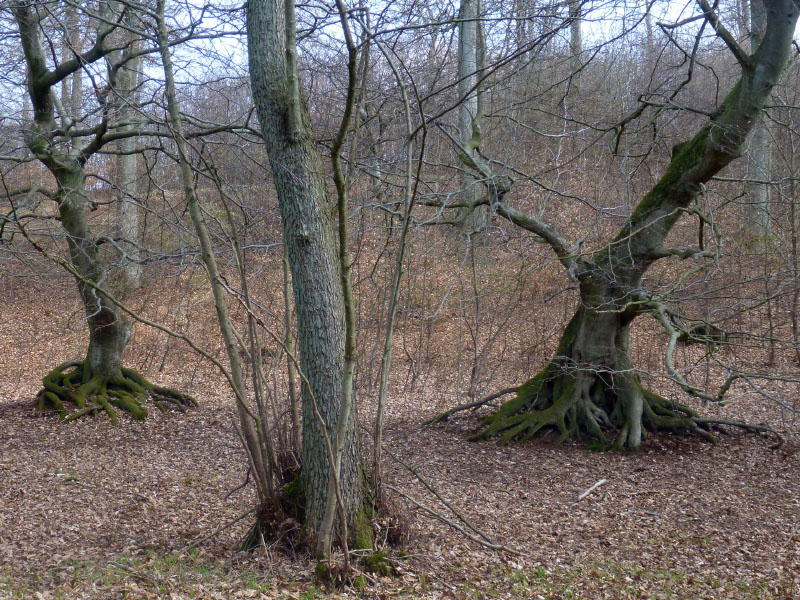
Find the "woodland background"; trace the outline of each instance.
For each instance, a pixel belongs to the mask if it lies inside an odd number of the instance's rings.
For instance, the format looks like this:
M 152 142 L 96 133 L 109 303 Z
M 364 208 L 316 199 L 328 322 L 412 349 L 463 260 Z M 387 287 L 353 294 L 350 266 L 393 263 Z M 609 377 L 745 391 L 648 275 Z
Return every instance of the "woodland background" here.
M 464 158 L 466 131 L 458 111 L 481 91 L 480 159 L 499 177 L 514 181 L 502 200 L 550 224 L 588 253 L 607 243 L 665 171 L 675 147 L 705 123 L 739 76 L 736 60 L 693 3 L 487 0 L 477 8 L 487 47 L 468 78 L 459 77 L 459 9 L 451 3 L 393 2 L 347 9 L 370 54 L 361 64 L 356 111 L 344 144 L 358 359 L 354 386 L 365 454 L 370 457 L 398 248 L 404 246 L 383 437 L 383 510 L 373 520 L 376 549 L 387 549 L 394 574 L 364 574 L 361 587 L 334 588 L 317 579 L 309 552 L 282 533 L 249 553 L 236 552 L 255 502 L 231 389 L 210 358 L 229 364 L 198 244 L 187 209 L 157 53 L 142 56 L 125 101 L 131 126 L 161 132 L 132 137 L 132 147 L 112 142 L 86 162 L 88 215 L 113 290 L 136 315 L 192 340 L 208 356 L 201 356 L 176 336 L 135 321 L 124 362 L 154 382 L 194 395 L 199 407 L 163 412 L 150 405 L 143 423 L 120 411 L 118 427 L 102 414 L 62 424 L 54 410 L 36 411 L 43 376 L 61 362 L 83 359 L 88 342 L 85 308 L 72 277 L 53 257 L 67 257 L 66 237 L 53 199 L 38 191 L 55 185 L 50 173 L 26 148 L 21 132 L 32 118 L 13 3 L 2 3 L 0 153 L 0 405 L 0 597 L 17 598 L 372 598 L 792 598 L 800 596 L 800 402 L 800 261 L 797 204 L 800 68 L 796 47 L 743 154 L 701 191 L 696 214 L 683 216 L 668 238 L 676 248 L 701 244 L 713 255 L 710 261 L 661 261 L 648 271 L 643 286 L 666 299 L 689 322 L 707 327 L 674 348 L 675 372 L 713 397 L 731 372 L 750 374 L 734 382 L 721 404 L 687 397 L 663 361 L 669 338 L 654 317 L 641 316 L 633 323 L 630 356 L 644 383 L 667 399 L 688 404 L 706 416 L 771 427 L 765 436 L 725 427 L 716 445 L 695 437 L 654 433 L 634 452 L 593 452 L 580 443 L 557 444 L 554 431 L 517 445 L 467 441 L 500 400 L 424 428 L 421 423 L 445 411 L 522 383 L 548 364 L 579 301 L 579 293 L 547 243 L 485 208 L 459 218 L 456 203 L 496 184 L 473 178 Z M 176 81 L 195 193 L 205 216 L 240 339 L 248 392 L 257 367 L 277 442 L 288 457 L 297 454 L 285 343 L 295 324 L 285 275 L 280 212 L 250 93 L 242 6 L 168 4 Z M 346 99 L 346 49 L 335 7 L 313 3 L 297 6 L 300 86 L 326 170 Z M 99 25 L 93 3 L 37 2 L 50 62 L 66 60 Z M 59 86 L 62 109 L 85 128 L 105 117 L 109 89 L 106 63 L 87 64 Z M 715 3 L 714 11 L 744 48 L 752 42 L 751 6 L 739 1 Z M 245 280 L 261 339 L 255 362 L 251 358 L 236 246 L 243 249 Z M 491 550 L 437 519 L 408 497 L 476 534 L 506 550 Z M 134 181 L 119 181 L 124 155 L 135 155 Z M 407 237 L 400 242 L 410 193 L 414 201 Z

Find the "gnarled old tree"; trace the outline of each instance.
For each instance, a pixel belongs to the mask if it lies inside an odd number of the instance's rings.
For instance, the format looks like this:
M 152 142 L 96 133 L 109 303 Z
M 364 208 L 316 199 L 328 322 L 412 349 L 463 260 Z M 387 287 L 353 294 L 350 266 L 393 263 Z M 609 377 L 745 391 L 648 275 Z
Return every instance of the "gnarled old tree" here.
M 141 134 L 128 128 L 117 128 L 113 121 L 112 98 L 115 93 L 116 77 L 127 61 L 135 59 L 136 52 L 124 52 L 133 44 L 132 35 L 121 35 L 119 24 L 128 8 L 102 1 L 90 20 L 94 25 L 94 39 L 85 50 L 74 46 L 62 54 L 62 60 L 55 60 L 44 44 L 49 35 L 46 26 L 54 16 L 54 8 L 46 3 L 24 0 L 12 5 L 13 16 L 17 25 L 27 69 L 27 89 L 33 110 L 32 121 L 25 124 L 23 135 L 27 149 L 52 173 L 57 189 L 49 193 L 40 186 L 28 192 L 43 193 L 55 201 L 68 246 L 70 260 L 64 263 L 75 277 L 84 306 L 89 330 L 89 346 L 85 360 L 64 363 L 44 377 L 43 388 L 39 393 L 39 407 L 53 406 L 64 418 L 71 419 L 98 411 L 106 411 L 116 424 L 115 406 L 142 420 L 147 414 L 142 402 L 148 397 L 180 406 L 194 403 L 193 399 L 181 393 L 154 385 L 139 374 L 122 366 L 122 355 L 131 333 L 130 325 L 119 307 L 111 301 L 106 273 L 100 254 L 100 243 L 110 240 L 95 237 L 90 228 L 87 213 L 89 202 L 85 186 L 87 161 L 112 140 Z M 80 103 L 73 98 L 68 108 L 58 101 L 57 90 L 62 83 L 90 65 L 97 65 L 108 56 L 106 87 L 96 90 L 98 98 L 97 116 L 89 109 L 77 118 L 73 113 Z M 68 416 L 66 402 L 75 404 L 79 410 Z M 73 37 L 64 33 L 64 45 Z M 116 54 L 125 57 L 115 61 L 110 58 Z
M 580 291 L 580 303 L 562 336 L 555 356 L 543 370 L 517 388 L 516 395 L 488 419 L 476 438 L 500 437 L 502 442 L 530 438 L 545 427 L 559 431 L 560 439 L 589 438 L 613 448 L 638 449 L 648 430 L 691 431 L 712 439 L 711 427 L 716 421 L 702 417 L 689 407 L 667 400 L 644 387 L 629 357 L 630 323 L 642 314 L 653 314 L 669 332 L 671 348 L 686 327 L 670 313 L 668 306 L 642 288 L 643 276 L 656 261 L 667 259 L 697 259 L 707 255 L 701 248 L 671 248 L 664 245 L 669 232 L 682 216 L 692 211 L 694 201 L 710 178 L 739 156 L 747 136 L 759 118 L 764 103 L 787 62 L 800 6 L 799 0 L 765 0 L 767 23 L 764 38 L 751 55 L 740 47 L 705 0 L 698 0 L 702 16 L 735 56 L 741 71 L 739 79 L 702 128 L 690 139 L 675 146 L 665 172 L 649 192 L 645 194 L 614 239 L 594 252 L 581 255 L 580 244 L 572 245 L 551 226 L 508 205 L 503 199 L 504 186 L 482 201 L 492 203 L 498 215 L 546 240 Z M 668 348 L 667 368 L 674 380 L 688 393 L 703 398 L 704 393 L 688 384 L 672 366 Z M 486 171 L 482 177 L 498 181 Z M 721 393 L 732 383 L 728 379 Z
M 302 394 L 303 418 L 302 467 L 298 482 L 304 498 L 305 522 L 310 534 L 318 536 L 317 557 L 326 560 L 331 529 L 349 532 L 360 549 L 370 544 L 369 521 L 364 519 L 366 496 L 356 412 L 352 396 L 354 353 L 353 323 L 347 252 L 346 217 L 343 202 L 343 183 L 337 157 L 352 109 L 356 57 L 342 3 L 337 3 L 348 40 L 350 82 L 347 107 L 333 153 L 339 202 L 339 246 L 336 237 L 336 206 L 328 197 L 324 170 L 301 95 L 298 79 L 294 4 L 289 0 L 248 0 L 247 23 L 251 86 L 269 158 L 282 218 L 284 244 L 291 272 L 298 327 L 299 361 L 303 376 Z M 333 526 L 332 501 L 335 495 L 339 499 L 338 524 Z

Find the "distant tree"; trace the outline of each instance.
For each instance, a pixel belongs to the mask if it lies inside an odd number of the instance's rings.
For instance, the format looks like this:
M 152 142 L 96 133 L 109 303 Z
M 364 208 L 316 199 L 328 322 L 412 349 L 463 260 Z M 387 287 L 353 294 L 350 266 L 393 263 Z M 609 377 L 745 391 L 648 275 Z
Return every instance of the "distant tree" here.
M 136 136 L 122 136 L 117 142 L 118 154 L 115 185 L 117 189 L 116 211 L 117 215 L 117 231 L 119 242 L 125 253 L 121 260 L 119 288 L 123 293 L 138 289 L 142 283 L 142 266 L 140 262 L 139 239 L 140 212 L 138 190 L 140 184 L 137 169 Z M 112 96 L 109 100 L 116 113 L 113 119 L 120 124 L 118 130 L 123 133 L 135 130 L 137 117 L 136 110 L 136 98 L 140 90 L 142 74 L 141 67 L 142 58 L 135 53 L 140 44 L 132 30 L 122 30 L 121 35 L 127 39 L 123 50 L 116 51 L 110 55 L 111 69 L 116 68 L 116 84 L 111 91 Z M 126 27 L 135 28 L 136 24 L 132 10 L 127 10 L 124 18 Z
M 484 65 L 485 43 L 481 14 L 481 0 L 461 0 L 458 31 L 458 91 L 461 101 L 458 108 L 459 141 L 462 148 L 462 160 L 469 165 L 478 158 L 481 134 L 481 124 L 483 108 L 480 79 Z M 468 168 L 462 171 L 463 200 L 464 204 L 457 218 L 468 231 L 478 231 L 486 225 L 486 208 L 476 206 L 476 200 L 482 193 L 482 187 L 474 172 Z
M 747 158 L 747 170 L 749 181 L 747 185 L 748 203 L 748 212 L 746 225 L 751 238 L 765 240 L 770 235 L 771 225 L 770 192 L 772 139 L 774 133 L 767 114 L 761 113 L 754 125 L 750 140 Z M 766 7 L 764 3 L 757 0 L 750 2 L 743 2 L 743 9 L 749 13 L 749 26 L 748 39 L 751 52 L 756 52 L 763 39 L 767 20 Z

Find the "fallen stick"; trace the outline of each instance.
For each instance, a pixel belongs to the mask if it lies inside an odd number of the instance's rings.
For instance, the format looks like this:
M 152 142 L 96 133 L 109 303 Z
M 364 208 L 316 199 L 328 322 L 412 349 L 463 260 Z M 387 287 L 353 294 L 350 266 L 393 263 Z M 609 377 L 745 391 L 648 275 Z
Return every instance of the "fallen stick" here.
M 407 500 L 427 514 L 456 530 L 466 537 L 483 546 L 493 550 L 507 552 L 513 555 L 520 556 L 522 553 L 514 549 L 498 544 L 492 542 L 486 541 L 486 537 L 481 534 L 480 537 L 469 531 L 461 525 L 428 507 L 424 505 L 404 492 L 390 485 L 386 484 L 386 489 L 391 490 Z
M 582 500 L 592 493 L 595 490 L 604 484 L 607 483 L 607 479 L 601 479 L 594 484 L 589 488 L 580 494 L 578 498 L 578 502 Z
M 424 422 L 420 428 L 425 428 L 431 425 L 448 420 L 451 416 L 457 412 L 476 409 L 498 398 L 518 391 L 518 386 L 501 390 L 477 401 L 457 406 L 434 417 Z

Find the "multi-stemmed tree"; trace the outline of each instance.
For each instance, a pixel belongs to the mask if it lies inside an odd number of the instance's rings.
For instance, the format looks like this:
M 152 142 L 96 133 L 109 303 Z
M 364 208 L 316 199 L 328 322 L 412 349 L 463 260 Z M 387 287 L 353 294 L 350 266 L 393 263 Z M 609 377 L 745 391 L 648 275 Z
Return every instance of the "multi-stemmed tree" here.
M 350 125 L 356 82 L 357 52 L 348 26 L 344 4 L 336 3 L 348 43 L 348 95 L 343 118 L 332 152 L 338 204 L 328 197 L 324 168 L 301 92 L 298 73 L 294 3 L 286 0 L 249 0 L 247 12 L 248 46 L 252 92 L 266 146 L 282 218 L 283 237 L 291 275 L 298 329 L 297 345 L 302 376 L 303 435 L 302 464 L 298 486 L 304 498 L 305 522 L 309 532 L 317 539 L 317 556 L 324 561 L 329 555 L 332 532 L 351 532 L 353 540 L 360 548 L 371 544 L 370 522 L 364 519 L 367 499 L 353 393 L 353 372 L 355 364 L 355 340 L 352 293 L 349 278 L 350 265 L 347 248 L 346 186 L 338 156 Z

